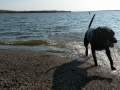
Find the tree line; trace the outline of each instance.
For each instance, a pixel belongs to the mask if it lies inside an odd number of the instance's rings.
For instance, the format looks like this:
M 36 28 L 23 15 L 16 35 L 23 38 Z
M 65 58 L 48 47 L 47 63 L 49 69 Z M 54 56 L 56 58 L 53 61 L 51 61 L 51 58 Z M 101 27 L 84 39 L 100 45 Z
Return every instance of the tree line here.
M 0 13 L 59 13 L 72 12 L 70 11 L 59 11 L 55 10 L 47 11 L 16 11 L 4 10 L 0 10 Z

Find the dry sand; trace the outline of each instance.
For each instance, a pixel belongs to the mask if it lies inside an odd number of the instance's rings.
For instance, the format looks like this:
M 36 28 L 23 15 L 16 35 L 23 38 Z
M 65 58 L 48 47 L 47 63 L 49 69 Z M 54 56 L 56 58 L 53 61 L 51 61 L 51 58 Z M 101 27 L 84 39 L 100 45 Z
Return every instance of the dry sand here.
M 53 55 L 43 52 L 37 52 L 18 50 L 0 50 L 0 90 L 120 90 L 120 82 L 119 77 L 118 77 L 114 75 L 110 75 L 103 67 L 95 67 L 91 64 L 87 62 L 81 62 L 76 60 L 72 60 L 68 58 L 65 58 Z

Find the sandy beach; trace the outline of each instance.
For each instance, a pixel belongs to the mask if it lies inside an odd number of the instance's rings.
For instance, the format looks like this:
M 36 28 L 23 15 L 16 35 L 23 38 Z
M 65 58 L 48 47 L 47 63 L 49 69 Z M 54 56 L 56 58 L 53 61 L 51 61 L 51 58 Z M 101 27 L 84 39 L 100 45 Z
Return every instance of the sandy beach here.
M 75 60 L 46 53 L 47 52 L 38 52 L 19 50 L 0 50 L 0 90 L 120 90 L 120 81 L 118 76 L 109 74 L 104 68 L 100 66 L 96 68 L 96 67 L 88 62 L 82 62 Z

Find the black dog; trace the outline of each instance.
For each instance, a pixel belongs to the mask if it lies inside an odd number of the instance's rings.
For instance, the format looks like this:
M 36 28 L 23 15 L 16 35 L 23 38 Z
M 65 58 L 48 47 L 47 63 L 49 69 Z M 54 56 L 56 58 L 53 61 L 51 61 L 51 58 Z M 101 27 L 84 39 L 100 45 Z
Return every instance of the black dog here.
M 111 54 L 109 48 L 110 47 L 114 47 L 114 43 L 117 43 L 117 41 L 115 37 L 114 36 L 115 34 L 113 30 L 107 27 L 99 27 L 95 29 L 91 29 L 90 27 L 92 22 L 95 16 L 95 13 L 93 17 L 93 18 L 92 18 L 87 31 L 86 31 L 84 39 L 84 45 L 86 48 L 86 53 L 85 51 L 87 57 L 88 55 L 88 46 L 89 42 L 91 45 L 92 55 L 94 59 L 95 66 L 97 67 L 98 63 L 97 65 L 96 55 L 95 51 L 98 50 L 104 50 L 105 48 L 106 52 L 106 56 L 107 55 L 110 62 L 111 68 L 112 70 L 116 70 L 116 69 L 113 65 L 113 60 L 112 62 Z

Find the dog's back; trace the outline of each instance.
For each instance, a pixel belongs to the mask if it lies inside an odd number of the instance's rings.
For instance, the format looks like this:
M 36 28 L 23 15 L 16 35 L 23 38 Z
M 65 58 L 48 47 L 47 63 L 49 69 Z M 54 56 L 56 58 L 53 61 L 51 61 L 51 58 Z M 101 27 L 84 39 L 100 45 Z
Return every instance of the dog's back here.
M 88 29 L 85 34 L 84 41 L 84 46 L 87 47 L 89 43 L 90 41 L 91 43 L 92 38 L 92 34 L 94 33 L 92 33 L 94 29 L 91 28 L 90 30 L 90 28 L 94 18 L 96 14 L 94 14 L 89 24 Z
M 95 36 L 93 32 L 95 30 L 92 28 L 90 29 L 86 32 L 87 37 L 86 35 L 88 41 L 91 42 L 92 39 L 96 37 Z

